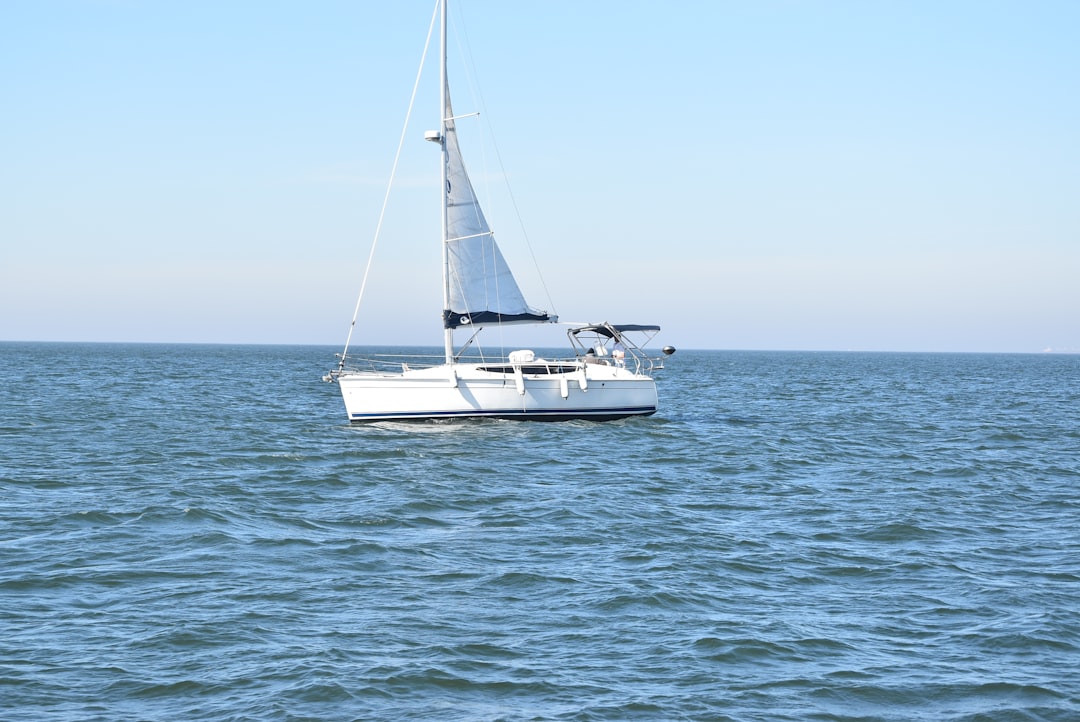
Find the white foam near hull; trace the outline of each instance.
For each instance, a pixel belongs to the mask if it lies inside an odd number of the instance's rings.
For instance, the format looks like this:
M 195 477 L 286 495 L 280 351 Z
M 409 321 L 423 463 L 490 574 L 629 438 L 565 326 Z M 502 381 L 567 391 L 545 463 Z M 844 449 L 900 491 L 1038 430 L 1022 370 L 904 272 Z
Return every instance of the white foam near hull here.
M 373 372 L 344 372 L 337 377 L 350 421 L 485 417 L 511 419 L 546 420 L 588 419 L 607 420 L 656 413 L 657 394 L 654 379 L 614 366 L 578 363 L 558 365 L 541 361 L 522 365 L 498 364 L 489 366 L 464 364 L 405 370 L 399 374 L 384 374 Z

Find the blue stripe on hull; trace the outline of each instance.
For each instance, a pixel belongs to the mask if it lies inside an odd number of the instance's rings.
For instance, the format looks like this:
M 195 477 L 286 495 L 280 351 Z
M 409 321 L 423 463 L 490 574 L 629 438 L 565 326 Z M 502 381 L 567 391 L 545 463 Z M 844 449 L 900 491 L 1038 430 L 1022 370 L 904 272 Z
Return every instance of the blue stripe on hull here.
M 356 422 L 395 420 L 417 420 L 467 418 L 491 418 L 513 420 L 560 421 L 580 419 L 585 419 L 601 421 L 614 420 L 631 416 L 647 416 L 656 413 L 656 406 L 645 407 L 621 407 L 569 412 L 555 409 L 543 410 L 470 410 L 447 412 L 430 411 L 386 414 L 375 413 L 371 414 L 352 414 L 349 421 Z

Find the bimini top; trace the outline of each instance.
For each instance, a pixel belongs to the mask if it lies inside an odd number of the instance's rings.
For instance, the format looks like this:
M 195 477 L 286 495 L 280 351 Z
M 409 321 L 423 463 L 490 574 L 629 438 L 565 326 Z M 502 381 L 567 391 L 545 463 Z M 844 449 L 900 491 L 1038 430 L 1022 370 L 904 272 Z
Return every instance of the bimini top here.
M 618 324 L 606 324 L 589 325 L 569 330 L 571 334 L 576 335 L 580 333 L 594 333 L 609 338 L 613 338 L 618 334 L 630 331 L 651 332 L 657 332 L 661 330 L 659 325 Z

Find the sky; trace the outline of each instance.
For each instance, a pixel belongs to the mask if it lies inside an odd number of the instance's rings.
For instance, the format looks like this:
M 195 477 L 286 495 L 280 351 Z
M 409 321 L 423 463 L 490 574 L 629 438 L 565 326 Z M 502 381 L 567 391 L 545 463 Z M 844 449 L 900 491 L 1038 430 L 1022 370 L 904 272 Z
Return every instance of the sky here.
M 682 348 L 998 352 L 1080 351 L 1080 3 L 1044 1 L 624 0 L 460 1 L 451 7 L 450 68 L 456 114 L 481 113 L 459 123 L 466 162 L 500 243 L 529 301 L 569 321 L 661 324 L 659 342 Z M 0 340 L 343 344 L 347 337 L 435 5 L 434 0 L 361 1 L 42 0 L 0 4 Z M 352 344 L 441 344 L 438 152 L 422 135 L 438 125 L 437 65 L 430 61 L 421 78 Z

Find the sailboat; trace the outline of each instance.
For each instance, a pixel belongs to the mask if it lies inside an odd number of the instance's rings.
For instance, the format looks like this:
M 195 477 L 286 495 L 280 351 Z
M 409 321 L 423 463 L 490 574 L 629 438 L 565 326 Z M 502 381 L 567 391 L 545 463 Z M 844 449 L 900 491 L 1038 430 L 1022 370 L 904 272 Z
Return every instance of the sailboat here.
M 336 367 L 324 379 L 338 384 L 350 422 L 484 417 L 523 420 L 615 419 L 655 414 L 659 402 L 652 373 L 663 366 L 662 357 L 650 357 L 643 348 L 661 331 L 658 325 L 598 323 L 571 324 L 567 334 L 574 355 L 559 359 L 543 359 L 530 349 L 518 349 L 493 359 L 480 352 L 465 356 L 485 326 L 558 323 L 557 315 L 529 306 L 497 244 L 467 174 L 458 141 L 455 116 L 451 106 L 447 70 L 447 0 L 440 2 L 440 130 L 425 132 L 425 139 L 439 145 L 441 156 L 443 310 L 444 355 L 433 363 L 418 363 L 414 358 L 350 357 L 348 340 Z M 465 331 L 469 338 L 458 348 L 455 335 Z M 664 347 L 664 354 L 674 353 L 674 348 Z

